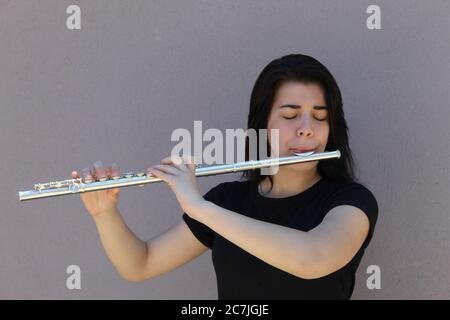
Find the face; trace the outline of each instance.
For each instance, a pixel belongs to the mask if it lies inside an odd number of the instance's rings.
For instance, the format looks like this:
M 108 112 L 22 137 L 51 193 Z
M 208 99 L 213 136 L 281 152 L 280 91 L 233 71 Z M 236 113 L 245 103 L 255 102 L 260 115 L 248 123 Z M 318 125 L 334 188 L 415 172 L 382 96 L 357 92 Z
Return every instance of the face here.
M 281 85 L 276 94 L 275 99 L 270 116 L 269 116 L 267 128 L 270 142 L 270 129 L 279 129 L 279 157 L 291 156 L 301 148 L 314 149 L 315 153 L 324 152 L 327 143 L 329 132 L 329 125 L 328 112 L 325 100 L 324 93 L 319 85 L 315 84 L 289 81 Z M 313 161 L 289 166 L 289 168 L 299 170 L 311 170 L 316 168 L 318 161 Z

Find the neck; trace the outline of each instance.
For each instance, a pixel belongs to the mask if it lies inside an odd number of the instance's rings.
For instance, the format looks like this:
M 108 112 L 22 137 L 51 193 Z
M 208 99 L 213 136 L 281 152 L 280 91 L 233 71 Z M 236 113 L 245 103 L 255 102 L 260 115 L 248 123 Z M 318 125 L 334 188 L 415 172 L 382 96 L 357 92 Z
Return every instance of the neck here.
M 322 178 L 317 170 L 309 171 L 296 171 L 286 167 L 282 168 L 280 167 L 276 175 L 272 175 L 273 181 L 273 186 L 270 192 L 269 192 L 271 184 L 267 176 L 262 182 L 259 187 L 259 192 L 266 197 L 275 198 L 279 198 L 288 197 L 303 192 L 315 184 Z

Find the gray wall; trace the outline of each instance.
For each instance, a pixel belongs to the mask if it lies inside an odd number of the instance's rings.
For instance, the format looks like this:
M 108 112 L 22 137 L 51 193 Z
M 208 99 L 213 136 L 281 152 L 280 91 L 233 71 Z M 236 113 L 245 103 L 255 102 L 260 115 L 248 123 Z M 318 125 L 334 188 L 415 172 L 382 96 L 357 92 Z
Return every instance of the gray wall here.
M 0 5 L 0 133 L 1 163 L 0 197 L 2 205 L 0 220 L 0 299 L 94 298 L 179 299 L 217 299 L 215 276 L 209 252 L 174 272 L 143 283 L 128 283 L 120 278 L 107 259 L 100 245 L 94 224 L 84 209 L 78 195 L 19 203 L 17 191 L 31 188 L 33 183 L 68 178 L 72 169 L 80 169 L 98 159 L 108 163 L 116 161 L 126 170 L 142 170 L 168 156 L 173 145 L 169 135 L 176 128 L 193 129 L 193 120 L 203 120 L 203 128 L 245 128 L 251 89 L 258 74 L 269 61 L 288 53 L 298 52 L 314 56 L 326 65 L 335 76 L 342 90 L 352 147 L 357 160 L 357 174 L 379 199 L 380 215 L 375 236 L 358 270 L 354 299 L 450 298 L 450 199 L 449 195 L 450 43 L 450 1 L 422 1 L 260 1 L 252 0 L 126 1 L 23 1 L 1 0 Z M 181 210 L 173 194 L 165 184 L 122 190 L 119 206 L 128 224 L 140 237 L 147 239 L 160 233 L 181 219 Z M 65 9 L 72 3 L 81 6 L 81 30 L 67 30 Z M 367 30 L 366 9 L 371 3 L 381 6 L 382 30 Z M 67 290 L 66 285 L 66 267 L 73 264 L 81 267 L 82 290 Z M 381 267 L 381 290 L 368 290 L 366 268 L 374 264 Z M 237 174 L 198 179 L 202 193 L 220 182 L 238 179 Z

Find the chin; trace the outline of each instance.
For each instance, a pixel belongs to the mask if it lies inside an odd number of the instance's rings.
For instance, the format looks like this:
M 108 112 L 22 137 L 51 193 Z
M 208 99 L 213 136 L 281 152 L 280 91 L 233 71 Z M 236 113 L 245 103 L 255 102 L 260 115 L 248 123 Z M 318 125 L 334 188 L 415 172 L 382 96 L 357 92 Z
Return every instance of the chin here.
M 316 170 L 317 164 L 318 161 L 310 161 L 312 162 L 300 163 L 290 165 L 286 166 L 291 170 L 298 172 L 308 172 L 312 170 Z

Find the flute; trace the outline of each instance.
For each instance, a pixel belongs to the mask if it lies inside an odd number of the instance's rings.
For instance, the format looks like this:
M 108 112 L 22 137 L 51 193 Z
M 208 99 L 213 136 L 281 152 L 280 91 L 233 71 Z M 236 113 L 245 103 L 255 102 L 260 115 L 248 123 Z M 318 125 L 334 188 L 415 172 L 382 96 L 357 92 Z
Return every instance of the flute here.
M 150 173 L 139 173 L 135 174 L 131 172 L 120 176 L 111 177 L 111 179 L 105 178 L 98 181 L 87 182 L 80 178 L 51 182 L 40 184 L 35 184 L 34 189 L 26 191 L 18 191 L 20 201 L 44 198 L 95 191 L 116 188 L 132 186 L 142 186 L 149 183 L 158 182 L 163 180 L 154 176 Z M 301 153 L 297 153 L 293 156 L 277 158 L 269 158 L 265 159 L 240 162 L 234 164 L 214 165 L 201 167 L 197 165 L 195 171 L 195 176 L 199 177 L 237 172 L 242 171 L 259 169 L 313 161 L 340 158 L 341 154 L 339 150 L 334 151 L 318 153 L 311 152 Z

